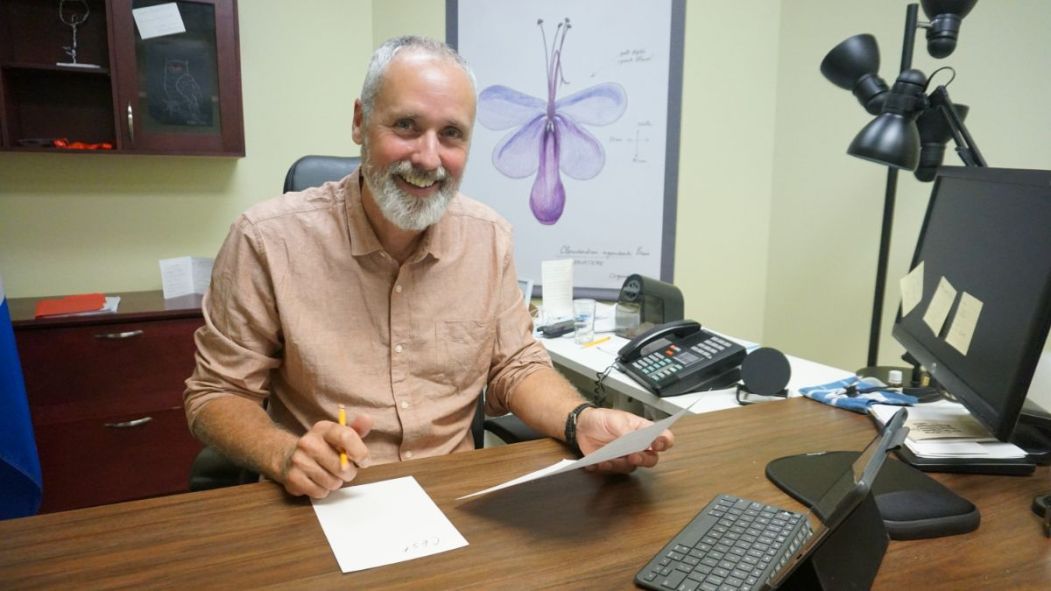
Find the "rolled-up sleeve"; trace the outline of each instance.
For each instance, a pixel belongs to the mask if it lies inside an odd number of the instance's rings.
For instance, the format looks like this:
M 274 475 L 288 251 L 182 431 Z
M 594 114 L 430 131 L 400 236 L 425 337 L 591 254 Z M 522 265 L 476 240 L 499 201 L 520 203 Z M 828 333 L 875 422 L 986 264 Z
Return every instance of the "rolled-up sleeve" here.
M 502 283 L 497 287 L 498 308 L 493 358 L 489 373 L 486 400 L 486 414 L 493 416 L 505 414 L 510 411 L 511 400 L 519 384 L 534 372 L 546 367 L 552 367 L 550 357 L 545 348 L 533 337 L 533 324 L 527 308 L 523 303 L 523 295 L 518 285 L 513 254 L 508 237 L 507 249 L 503 258 Z
M 215 261 L 210 285 L 202 304 L 205 325 L 195 332 L 196 351 L 194 372 L 186 382 L 184 405 L 188 423 L 191 429 L 202 408 L 210 401 L 223 396 L 238 396 L 261 403 L 268 397 L 271 372 L 281 364 L 282 335 L 279 314 L 274 298 L 273 284 L 267 264 L 265 249 L 251 221 L 242 215 L 233 225 Z

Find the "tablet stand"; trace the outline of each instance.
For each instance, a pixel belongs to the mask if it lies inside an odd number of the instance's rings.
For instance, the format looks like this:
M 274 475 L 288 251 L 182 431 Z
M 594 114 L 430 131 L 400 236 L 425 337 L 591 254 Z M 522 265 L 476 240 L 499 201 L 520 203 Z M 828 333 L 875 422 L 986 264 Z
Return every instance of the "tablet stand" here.
M 888 457 L 873 484 L 871 491 L 890 537 L 897 540 L 930 538 L 967 533 L 977 528 L 980 522 L 980 513 L 974 505 L 925 474 L 906 464 Z M 766 466 L 766 476 L 786 493 L 809 507 L 814 506 L 833 482 L 848 470 L 859 454 L 850 450 L 791 456 L 775 460 Z
M 792 572 L 779 588 L 790 591 L 870 589 L 875 578 L 889 542 L 874 496 L 870 492 L 840 526 L 833 531 L 807 559 Z

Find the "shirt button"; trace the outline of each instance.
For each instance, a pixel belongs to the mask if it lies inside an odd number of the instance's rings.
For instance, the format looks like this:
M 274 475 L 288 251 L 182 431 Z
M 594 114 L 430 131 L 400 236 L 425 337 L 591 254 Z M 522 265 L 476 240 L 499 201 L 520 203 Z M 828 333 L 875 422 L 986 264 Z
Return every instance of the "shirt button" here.
M 412 451 L 410 450 L 411 451 L 406 451 L 405 454 L 404 454 L 407 459 L 411 459 L 413 456 L 414 455 Z
M 402 287 L 399 283 L 399 285 L 396 285 L 394 289 L 396 293 L 401 293 L 402 291 Z
M 402 345 L 398 344 L 400 345 L 396 345 L 394 349 L 396 353 L 401 353 L 403 349 Z
M 400 402 L 400 407 L 403 409 L 407 409 L 409 406 L 409 402 L 404 400 Z

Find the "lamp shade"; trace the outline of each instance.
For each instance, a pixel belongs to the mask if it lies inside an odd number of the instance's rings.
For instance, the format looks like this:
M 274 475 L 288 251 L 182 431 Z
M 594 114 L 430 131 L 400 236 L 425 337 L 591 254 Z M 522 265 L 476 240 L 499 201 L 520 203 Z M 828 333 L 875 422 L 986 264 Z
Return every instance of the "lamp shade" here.
M 917 118 L 916 123 L 920 138 L 921 147 L 919 163 L 914 174 L 917 179 L 924 182 L 933 181 L 939 168 L 943 161 L 946 144 L 952 137 L 952 130 L 950 124 L 941 108 L 936 107 L 927 109 Z M 961 122 L 965 119 L 969 110 L 968 105 L 954 104 L 955 111 Z
M 902 72 L 886 97 L 881 114 L 863 128 L 852 141 L 847 151 L 850 155 L 898 168 L 915 169 L 919 163 L 920 138 L 915 119 L 927 106 L 925 94 L 926 76 L 918 70 L 910 69 Z
M 831 82 L 842 89 L 851 90 L 868 112 L 875 114 L 880 113 L 888 85 L 878 75 L 880 60 L 878 45 L 875 38 L 869 34 L 859 34 L 851 37 L 840 43 L 830 51 L 821 62 L 820 71 Z
M 930 25 L 926 32 L 928 52 L 932 57 L 939 58 L 947 57 L 954 51 L 958 38 L 960 26 L 964 17 L 972 10 L 978 0 L 920 0 L 924 12 L 930 20 Z
M 916 168 L 919 162 L 920 146 L 920 136 L 914 121 L 907 117 L 896 113 L 882 113 L 863 128 L 852 141 L 847 151 L 850 155 L 894 167 L 912 170 Z

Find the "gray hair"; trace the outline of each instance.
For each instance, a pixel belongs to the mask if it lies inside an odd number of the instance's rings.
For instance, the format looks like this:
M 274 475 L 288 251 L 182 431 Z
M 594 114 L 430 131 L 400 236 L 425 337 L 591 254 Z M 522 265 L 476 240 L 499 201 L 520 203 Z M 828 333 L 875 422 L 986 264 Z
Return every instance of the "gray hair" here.
M 366 76 L 362 87 L 361 96 L 363 119 L 367 121 L 373 109 L 376 96 L 387 68 L 398 52 L 402 50 L 415 51 L 456 63 L 467 75 L 474 90 L 477 84 L 474 74 L 465 59 L 452 48 L 443 42 L 428 38 L 416 36 L 402 36 L 387 40 L 374 52 L 369 63 Z

